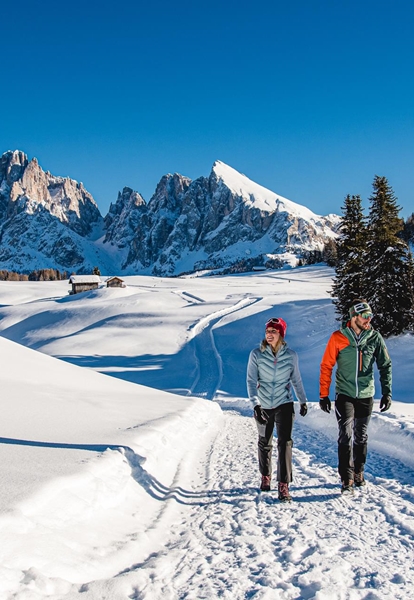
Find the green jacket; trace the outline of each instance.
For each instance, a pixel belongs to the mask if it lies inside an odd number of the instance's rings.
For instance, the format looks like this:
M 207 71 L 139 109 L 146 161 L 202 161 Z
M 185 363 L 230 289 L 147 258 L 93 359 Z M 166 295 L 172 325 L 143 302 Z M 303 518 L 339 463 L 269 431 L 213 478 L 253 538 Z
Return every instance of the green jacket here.
M 363 331 L 358 339 L 349 322 L 333 333 L 329 340 L 321 363 L 320 384 L 320 397 L 329 396 L 329 390 L 331 382 L 333 369 L 336 363 L 336 385 L 335 390 L 336 394 L 343 394 L 353 398 L 364 398 L 373 397 L 375 392 L 374 379 L 374 363 L 376 363 L 380 377 L 382 395 L 392 395 L 392 370 L 391 361 L 384 341 L 380 333 L 371 328 L 367 331 Z

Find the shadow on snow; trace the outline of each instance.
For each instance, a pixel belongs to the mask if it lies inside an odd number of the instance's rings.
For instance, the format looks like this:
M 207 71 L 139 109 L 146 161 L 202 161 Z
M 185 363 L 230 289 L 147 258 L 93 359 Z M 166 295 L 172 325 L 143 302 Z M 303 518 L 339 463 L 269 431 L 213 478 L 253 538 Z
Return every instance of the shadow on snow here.
M 163 484 L 143 468 L 144 458 L 138 455 L 128 446 L 106 444 L 80 444 L 27 440 L 12 438 L 0 437 L 0 444 L 4 444 L 48 448 L 81 450 L 102 453 L 108 450 L 118 451 L 123 453 L 131 469 L 131 474 L 133 478 L 145 491 L 151 497 L 159 501 L 174 500 L 180 504 L 187 505 L 204 506 L 212 504 L 232 504 L 237 503 L 241 500 L 247 500 L 272 504 L 279 502 L 274 492 L 261 493 L 257 487 L 249 487 L 194 491 L 185 489 L 179 486 L 169 487 Z M 322 494 L 321 495 L 296 497 L 296 501 L 311 502 L 325 501 L 338 495 Z M 296 490 L 309 489 L 306 485 Z

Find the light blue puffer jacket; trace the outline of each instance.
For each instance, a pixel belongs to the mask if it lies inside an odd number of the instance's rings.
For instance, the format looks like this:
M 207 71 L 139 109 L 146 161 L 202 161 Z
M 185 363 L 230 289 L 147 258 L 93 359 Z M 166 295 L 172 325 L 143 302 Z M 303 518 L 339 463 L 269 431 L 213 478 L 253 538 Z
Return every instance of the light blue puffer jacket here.
M 292 386 L 296 396 L 301 404 L 307 402 L 306 396 L 299 369 L 297 353 L 289 348 L 285 341 L 274 356 L 270 346 L 262 344 L 259 348 L 254 349 L 250 354 L 247 371 L 247 385 L 248 395 L 253 405 L 260 404 L 264 409 L 275 408 L 285 403 L 294 401 Z

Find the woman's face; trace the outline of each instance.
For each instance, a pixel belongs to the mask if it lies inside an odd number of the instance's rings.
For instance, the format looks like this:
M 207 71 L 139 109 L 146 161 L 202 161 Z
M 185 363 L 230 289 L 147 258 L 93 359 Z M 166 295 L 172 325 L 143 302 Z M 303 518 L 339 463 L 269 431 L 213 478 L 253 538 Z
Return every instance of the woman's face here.
M 265 334 L 267 343 L 273 347 L 271 348 L 275 348 L 279 340 L 280 336 L 280 334 L 278 330 L 272 327 L 268 327 L 270 328 L 267 328 Z

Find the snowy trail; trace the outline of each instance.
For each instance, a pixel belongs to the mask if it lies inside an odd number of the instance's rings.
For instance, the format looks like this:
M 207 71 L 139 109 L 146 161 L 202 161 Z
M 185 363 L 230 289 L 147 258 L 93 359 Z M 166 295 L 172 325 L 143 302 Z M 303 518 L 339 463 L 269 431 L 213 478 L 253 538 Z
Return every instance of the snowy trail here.
M 411 478 L 407 468 L 395 461 L 393 466 L 407 472 L 408 482 L 393 481 L 389 489 L 369 475 L 369 484 L 365 490 L 358 490 L 352 499 L 341 498 L 335 466 L 335 448 L 330 439 L 298 422 L 295 427 L 293 502 L 289 505 L 280 505 L 275 492 L 261 494 L 256 487 L 259 479 L 256 461 L 256 432 L 252 419 L 227 411 L 224 426 L 206 451 L 205 462 L 201 459 L 193 480 L 200 483 L 192 489 L 179 489 L 180 510 L 164 535 L 164 547 L 137 564 L 132 564 L 111 580 L 113 599 L 127 597 L 142 600 L 196 600 L 218 598 L 239 599 L 256 598 L 296 600 L 314 598 L 318 600 L 409 598 L 414 585 L 412 562 L 414 555 L 414 498 Z M 102 582 L 89 583 L 82 596 L 86 599 L 97 598 Z M 383 459 L 375 454 L 371 459 L 371 468 L 376 469 Z M 327 462 L 321 460 L 321 444 L 325 445 Z M 128 596 L 117 595 L 116 590 L 132 589 Z
M 335 325 L 333 308 L 325 297 L 331 272 L 306 269 L 275 279 L 267 275 L 187 282 L 140 280 L 143 289 L 105 290 L 80 299 L 28 304 L 24 286 L 16 288 L 19 297 L 1 311 L 0 329 L 8 335 L 31 344 L 43 343 L 44 352 L 79 359 L 79 364 L 96 366 L 97 360 L 137 375 L 136 384 L 150 380 L 152 387 L 138 387 L 120 378 L 108 378 L 1 339 L 3 345 L 2 498 L 7 509 L 7 490 L 19 492 L 19 505 L 1 518 L 0 600 L 196 600 L 200 599 L 333 600 L 408 600 L 414 596 L 414 408 L 412 402 L 412 335 L 389 341 L 395 363 L 395 400 L 389 413 L 378 413 L 378 397 L 371 424 L 366 488 L 349 500 L 341 498 L 336 470 L 336 416 L 323 414 L 314 400 L 320 356 L 329 333 Z M 295 422 L 293 504 L 286 506 L 278 503 L 276 492 L 262 494 L 258 491 L 257 436 L 245 390 L 245 372 L 249 350 L 260 337 L 265 318 L 280 313 L 289 323 L 289 343 L 301 354 L 301 369 L 309 399 L 309 414 Z M 62 315 L 51 331 L 43 320 L 44 311 L 53 309 Z M 78 445 L 96 450 L 96 455 L 78 456 Z M 21 445 L 26 440 L 46 441 L 43 448 Z M 37 485 L 35 498 L 26 484 L 31 476 Z M 179 394 L 166 394 L 159 389 L 178 390 Z M 190 399 L 188 390 L 206 401 Z M 39 474 L 51 481 L 39 485 Z M 25 379 L 21 379 L 21 364 L 25 365 Z
M 191 332 L 194 336 L 193 341 L 195 350 L 194 351 L 195 359 L 197 367 L 197 373 L 188 395 L 201 397 L 212 400 L 220 386 L 223 374 L 222 359 L 215 345 L 213 329 L 225 316 L 244 309 L 261 300 L 261 298 L 244 298 L 232 306 L 216 311 L 200 320 L 192 327 Z

